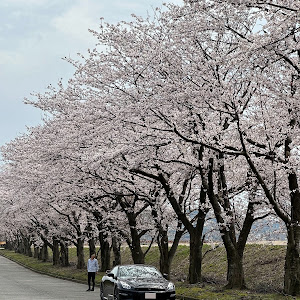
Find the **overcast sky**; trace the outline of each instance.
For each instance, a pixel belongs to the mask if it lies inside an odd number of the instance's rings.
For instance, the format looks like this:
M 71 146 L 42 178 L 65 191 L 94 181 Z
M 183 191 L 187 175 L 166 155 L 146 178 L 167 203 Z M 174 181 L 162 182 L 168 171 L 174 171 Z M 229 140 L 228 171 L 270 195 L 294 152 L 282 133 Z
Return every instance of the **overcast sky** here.
M 0 102 L 1 106 L 0 115 L 0 146 L 26 131 L 26 126 L 33 126 L 41 123 L 41 111 L 23 103 L 24 97 L 30 97 L 31 92 L 43 92 L 49 84 L 56 84 L 60 78 L 67 79 L 72 75 L 74 70 L 71 65 L 60 58 L 68 56 L 75 58 L 78 52 L 85 53 L 86 49 L 94 46 L 95 40 L 89 32 L 87 28 L 98 29 L 99 20 L 102 16 L 106 22 L 115 23 L 122 20 L 129 20 L 132 12 L 137 15 L 144 16 L 155 7 L 161 7 L 163 2 L 170 2 L 182 5 L 183 0 L 170 0 L 166 1 L 160 0 L 0 0 Z

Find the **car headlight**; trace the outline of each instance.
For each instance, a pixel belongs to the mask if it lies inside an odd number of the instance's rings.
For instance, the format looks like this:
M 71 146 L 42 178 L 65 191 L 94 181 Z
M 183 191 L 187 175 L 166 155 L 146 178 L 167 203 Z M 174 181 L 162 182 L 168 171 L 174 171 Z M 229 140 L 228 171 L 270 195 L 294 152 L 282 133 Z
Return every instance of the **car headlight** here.
M 131 286 L 127 283 L 123 281 L 119 281 L 120 285 L 121 283 L 122 288 L 127 289 L 131 289 Z
M 175 285 L 171 282 L 169 282 L 167 288 L 168 291 L 175 290 Z

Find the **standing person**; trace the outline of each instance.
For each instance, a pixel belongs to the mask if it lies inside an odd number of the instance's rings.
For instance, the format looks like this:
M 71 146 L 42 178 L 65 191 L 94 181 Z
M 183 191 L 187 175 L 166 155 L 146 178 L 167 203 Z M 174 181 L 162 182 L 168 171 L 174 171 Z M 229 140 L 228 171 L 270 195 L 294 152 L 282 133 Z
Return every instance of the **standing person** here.
M 94 291 L 95 283 L 95 275 L 98 274 L 99 267 L 98 262 L 98 260 L 94 257 L 96 257 L 95 254 L 92 254 L 90 259 L 89 259 L 87 264 L 88 278 L 88 286 L 89 286 L 87 291 Z M 91 290 L 91 278 L 93 285 Z

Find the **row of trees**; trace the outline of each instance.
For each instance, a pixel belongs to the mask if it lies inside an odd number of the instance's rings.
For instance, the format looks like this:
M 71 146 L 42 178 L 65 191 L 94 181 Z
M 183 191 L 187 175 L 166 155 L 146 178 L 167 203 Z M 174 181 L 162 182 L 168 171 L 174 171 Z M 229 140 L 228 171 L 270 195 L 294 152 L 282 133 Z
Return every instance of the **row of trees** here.
M 101 264 L 103 271 L 110 266 L 110 249 L 113 249 L 115 263 L 120 263 L 120 246 L 123 241 L 129 245 L 134 263 L 143 263 L 146 253 L 141 246 L 142 240 L 155 241 L 159 246 L 161 271 L 169 274 L 172 259 L 182 235 L 187 232 L 190 238 L 189 283 L 201 281 L 202 245 L 210 227 L 218 230 L 227 253 L 228 269 L 227 276 L 228 288 L 244 288 L 243 254 L 253 223 L 258 220 L 273 215 L 285 224 L 287 241 L 284 287 L 286 294 L 300 295 L 300 271 L 299 250 L 300 236 L 299 149 L 300 129 L 299 78 L 300 74 L 299 21 L 300 1 L 276 0 L 271 1 L 251 0 L 244 1 L 186 0 L 183 6 L 169 5 L 145 19 L 136 16 L 132 22 L 122 22 L 116 25 L 101 23 L 99 31 L 90 31 L 97 39 L 96 47 L 77 60 L 67 59 L 75 68 L 75 73 L 65 86 L 61 81 L 56 87 L 50 85 L 46 92 L 25 101 L 45 111 L 44 125 L 35 127 L 2 148 L 4 163 L 1 173 L 1 232 L 6 234 L 8 241 L 18 237 L 19 245 L 51 246 L 54 254 L 53 263 L 59 263 L 59 247 L 62 253 L 62 261 L 67 261 L 67 245 L 73 243 L 77 248 L 79 269 L 84 266 L 83 245 L 88 240 L 92 252 L 97 237 L 101 246 Z

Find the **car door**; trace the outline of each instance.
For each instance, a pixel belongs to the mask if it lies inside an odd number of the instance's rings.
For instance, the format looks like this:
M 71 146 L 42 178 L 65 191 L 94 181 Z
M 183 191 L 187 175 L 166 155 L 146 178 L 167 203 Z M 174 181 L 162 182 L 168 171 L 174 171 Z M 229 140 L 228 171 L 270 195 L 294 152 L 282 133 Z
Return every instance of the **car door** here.
M 116 280 L 118 269 L 118 267 L 114 267 L 107 275 L 106 282 L 106 290 L 107 296 L 105 296 L 109 299 L 111 299 L 112 296 L 113 298 L 114 292 L 114 287 Z

